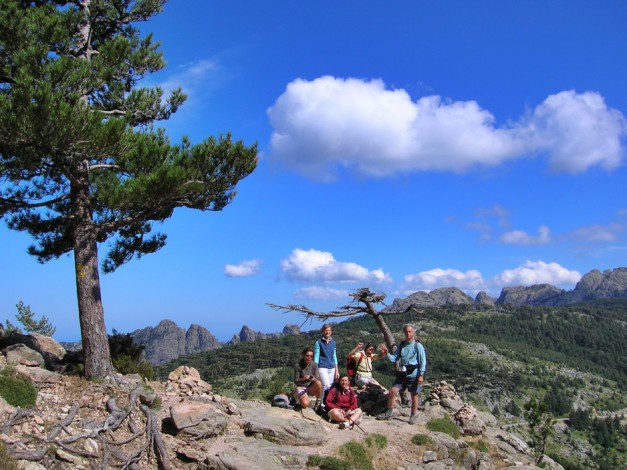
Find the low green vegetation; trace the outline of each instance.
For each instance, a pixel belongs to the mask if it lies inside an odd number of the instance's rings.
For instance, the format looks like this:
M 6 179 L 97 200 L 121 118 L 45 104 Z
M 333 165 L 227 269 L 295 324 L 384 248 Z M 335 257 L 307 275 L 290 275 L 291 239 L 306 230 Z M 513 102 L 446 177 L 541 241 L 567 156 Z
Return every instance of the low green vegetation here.
M 447 415 L 442 418 L 432 419 L 427 422 L 427 427 L 430 431 L 437 432 L 441 432 L 447 434 L 452 437 L 456 439 L 460 438 L 460 429 L 452 420 L 448 415 Z
M 428 435 L 424 434 L 417 434 L 412 437 L 412 443 L 416 445 L 421 446 L 425 445 L 429 442 L 429 438 Z
M 138 374 L 149 381 L 153 378 L 154 374 L 153 366 L 147 361 L 143 359 L 144 346 L 135 344 L 131 334 L 123 334 L 118 332 L 114 329 L 108 339 L 113 364 L 117 371 L 122 374 Z
M 490 451 L 488 443 L 486 441 L 479 439 L 481 440 L 475 441 L 470 441 L 468 442 L 469 446 L 484 453 L 489 453 Z
M 29 378 L 16 372 L 11 367 L 5 367 L 0 373 L 0 396 L 6 400 L 12 406 L 24 408 L 32 408 L 36 405 L 37 390 Z
M 338 451 L 339 457 L 325 457 L 313 455 L 308 458 L 308 466 L 315 467 L 326 470 L 370 470 L 374 469 L 374 461 L 379 452 L 387 447 L 388 443 L 387 437 L 383 435 L 375 433 L 367 436 L 362 443 L 353 441 L 343 444 Z
M 308 467 L 316 467 L 322 470 L 351 470 L 353 469 L 352 465 L 345 461 L 334 457 L 321 456 L 315 455 L 310 455 L 307 463 Z

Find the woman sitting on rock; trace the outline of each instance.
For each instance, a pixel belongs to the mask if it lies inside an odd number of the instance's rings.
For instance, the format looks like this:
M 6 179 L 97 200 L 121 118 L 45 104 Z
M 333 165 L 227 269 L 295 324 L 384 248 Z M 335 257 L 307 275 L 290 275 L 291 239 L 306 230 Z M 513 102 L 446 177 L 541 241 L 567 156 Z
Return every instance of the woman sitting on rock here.
M 296 386 L 295 395 L 298 405 L 302 408 L 308 408 L 310 395 L 316 397 L 315 408 L 319 407 L 322 395 L 322 385 L 317 364 L 313 361 L 314 353 L 313 349 L 309 347 L 302 350 L 301 358 L 294 368 L 294 382 Z
M 330 388 L 326 398 L 325 404 L 328 411 L 328 417 L 333 422 L 339 422 L 340 429 L 352 429 L 355 424 L 359 425 L 362 411 L 358 406 L 356 395 L 350 386 L 350 380 L 348 376 L 344 374 L 340 376 L 338 383 Z

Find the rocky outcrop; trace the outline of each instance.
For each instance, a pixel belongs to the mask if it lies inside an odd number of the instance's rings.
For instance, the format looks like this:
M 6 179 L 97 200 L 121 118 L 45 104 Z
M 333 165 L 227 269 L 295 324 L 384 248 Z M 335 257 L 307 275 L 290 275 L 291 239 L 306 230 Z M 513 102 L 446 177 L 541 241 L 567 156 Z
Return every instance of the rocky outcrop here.
M 41 359 L 41 364 L 51 369 L 63 369 L 61 364 L 66 355 L 66 351 L 63 346 L 52 338 L 38 333 L 23 334 L 18 331 L 11 331 L 7 332 L 3 330 L 0 336 L 0 348 L 4 348 L 11 347 L 11 349 L 26 347 L 29 350 L 35 351 Z
M 594 270 L 584 275 L 578 283 L 573 291 L 564 296 L 564 303 L 570 303 L 589 300 L 618 298 L 627 296 L 627 268 L 618 268 L 613 270 L 607 270 L 602 273 L 598 270 Z
M 562 298 L 566 291 L 547 284 L 540 284 L 527 287 L 519 286 L 503 288 L 500 296 L 495 303 L 498 305 L 503 305 L 507 304 L 511 305 L 554 306 L 562 304 Z
M 163 320 L 155 327 L 149 327 L 135 331 L 131 334 L 135 343 L 145 347 L 144 353 L 146 359 L 151 363 L 156 365 L 165 363 L 175 359 L 181 355 L 207 351 L 218 348 L 222 345 L 206 328 L 194 324 L 186 331 L 178 326 L 172 320 Z
M 476 304 L 485 305 L 494 305 L 497 299 L 494 298 L 489 296 L 486 292 L 482 291 L 480 292 L 479 292 L 475 298 L 475 302 Z
M 414 293 L 404 299 L 395 299 L 392 305 L 382 310 L 385 312 L 402 312 L 407 310 L 413 306 L 426 307 L 437 307 L 445 305 L 458 305 L 462 304 L 471 305 L 474 303 L 474 299 L 459 289 L 454 287 L 440 288 L 427 292 L 422 291 Z
M 235 334 L 229 342 L 229 344 L 235 344 L 249 342 L 272 338 L 278 338 L 290 335 L 300 334 L 300 327 L 297 325 L 286 325 L 281 333 L 269 333 L 257 332 L 245 324 L 239 334 Z
M 602 273 L 598 270 L 593 270 L 583 276 L 572 291 L 566 291 L 547 284 L 537 285 L 526 287 L 505 287 L 496 303 L 501 304 L 551 306 L 555 306 L 571 304 L 576 302 L 627 297 L 627 268 L 621 267 L 613 270 L 607 270 Z

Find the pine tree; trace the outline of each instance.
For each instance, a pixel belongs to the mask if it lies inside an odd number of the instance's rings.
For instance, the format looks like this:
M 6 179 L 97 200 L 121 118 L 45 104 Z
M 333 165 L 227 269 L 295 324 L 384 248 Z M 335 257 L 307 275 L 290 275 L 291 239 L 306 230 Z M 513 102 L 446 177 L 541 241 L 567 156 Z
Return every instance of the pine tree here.
M 78 307 L 87 376 L 107 376 L 113 372 L 104 319 L 99 276 L 99 245 L 108 240 L 111 246 L 102 263 L 103 272 L 111 272 L 128 261 L 159 250 L 165 243 L 165 235 L 153 231 L 152 224 L 169 218 L 177 206 L 219 212 L 234 199 L 236 184 L 256 168 L 257 147 L 233 141 L 229 134 L 193 145 L 185 137 L 181 143 L 173 146 L 163 130 L 153 127 L 155 121 L 168 119 L 186 99 L 180 88 L 165 97 L 160 87 L 146 88 L 137 86 L 140 79 L 166 66 L 162 56 L 150 34 L 142 38 L 136 25 L 160 12 L 166 0 L 0 0 L 0 215 L 11 229 L 28 232 L 35 240 L 28 252 L 43 263 L 71 252 L 74 256 Z

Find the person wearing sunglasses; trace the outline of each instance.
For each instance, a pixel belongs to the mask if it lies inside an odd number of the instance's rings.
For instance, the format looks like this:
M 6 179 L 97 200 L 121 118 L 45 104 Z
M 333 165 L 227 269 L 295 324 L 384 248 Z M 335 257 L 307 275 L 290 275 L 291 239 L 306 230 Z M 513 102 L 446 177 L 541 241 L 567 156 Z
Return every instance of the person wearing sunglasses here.
M 314 361 L 314 352 L 311 347 L 307 347 L 302 352 L 300 361 L 294 366 L 294 382 L 296 386 L 295 397 L 301 408 L 307 408 L 309 405 L 309 396 L 317 397 L 313 408 L 317 410 L 320 406 L 322 394 L 322 386 L 318 366 Z

